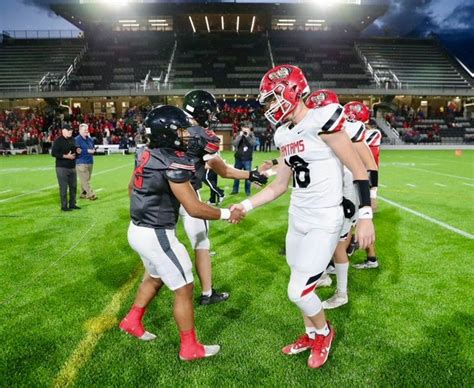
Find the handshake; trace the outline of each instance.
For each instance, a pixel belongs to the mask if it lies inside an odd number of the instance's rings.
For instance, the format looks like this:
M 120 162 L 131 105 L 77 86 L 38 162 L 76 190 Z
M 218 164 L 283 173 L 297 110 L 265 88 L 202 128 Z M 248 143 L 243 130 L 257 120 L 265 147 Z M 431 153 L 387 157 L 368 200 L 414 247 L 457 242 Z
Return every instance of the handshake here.
M 227 220 L 228 222 L 233 224 L 237 224 L 245 217 L 247 212 L 246 211 L 242 204 L 234 204 L 230 206 L 228 210 L 230 211 L 230 216 Z

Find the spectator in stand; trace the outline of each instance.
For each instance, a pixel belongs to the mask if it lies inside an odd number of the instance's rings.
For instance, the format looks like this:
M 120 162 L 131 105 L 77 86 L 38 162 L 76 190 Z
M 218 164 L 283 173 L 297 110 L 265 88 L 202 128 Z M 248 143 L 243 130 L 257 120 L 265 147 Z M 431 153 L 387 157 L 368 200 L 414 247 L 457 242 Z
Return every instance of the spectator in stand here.
M 233 141 L 232 144 L 235 148 L 235 161 L 234 168 L 242 170 L 251 171 L 252 166 L 253 148 L 256 142 L 255 136 L 249 127 L 242 127 L 242 129 L 238 135 Z M 251 196 L 251 184 L 249 180 L 245 180 L 245 191 L 247 196 Z M 239 191 L 240 180 L 234 180 L 233 190 L 231 194 L 237 194 Z
M 273 130 L 270 128 L 268 128 L 265 133 L 265 140 L 264 151 L 267 152 L 271 151 L 272 149 L 273 134 Z
M 76 204 L 77 176 L 76 174 L 75 163 L 76 156 L 81 152 L 81 148 L 77 148 L 72 137 L 72 128 L 68 125 L 64 123 L 62 130 L 62 135 L 55 140 L 52 147 L 52 156 L 56 158 L 56 173 L 59 185 L 61 205 L 61 211 L 70 211 L 74 209 L 81 209 Z M 69 189 L 69 202 L 67 197 L 68 187 Z
M 88 124 L 83 123 L 79 125 L 79 134 L 75 139 L 76 146 L 82 150 L 76 160 L 76 171 L 80 181 L 81 187 L 81 191 L 80 198 L 92 200 L 96 200 L 97 198 L 95 193 L 91 187 L 90 182 L 93 169 L 93 156 L 95 153 L 94 143 L 90 136 L 88 129 Z

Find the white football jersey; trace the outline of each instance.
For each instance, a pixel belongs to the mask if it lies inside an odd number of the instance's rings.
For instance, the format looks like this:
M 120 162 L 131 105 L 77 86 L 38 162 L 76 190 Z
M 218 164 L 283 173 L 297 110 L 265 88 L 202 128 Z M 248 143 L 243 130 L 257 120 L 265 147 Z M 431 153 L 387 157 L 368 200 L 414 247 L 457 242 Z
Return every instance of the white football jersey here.
M 352 122 L 346 121 L 344 125 L 344 129 L 348 135 L 352 142 L 359 142 L 363 140 L 364 140 L 365 128 L 365 124 L 359 121 Z
M 342 165 L 340 161 L 327 144 L 321 139 L 320 134 L 340 131 L 344 123 L 343 108 L 338 104 L 331 104 L 324 107 L 310 110 L 300 123 L 293 126 L 286 124 L 278 128 L 274 137 L 275 144 L 280 150 L 285 162 L 293 171 L 293 187 L 290 206 L 290 212 L 293 207 L 302 208 L 326 208 L 340 205 L 342 201 Z
M 381 132 L 377 129 L 370 129 L 366 130 L 366 135 L 364 140 L 369 147 L 379 147 L 381 142 L 382 136 Z

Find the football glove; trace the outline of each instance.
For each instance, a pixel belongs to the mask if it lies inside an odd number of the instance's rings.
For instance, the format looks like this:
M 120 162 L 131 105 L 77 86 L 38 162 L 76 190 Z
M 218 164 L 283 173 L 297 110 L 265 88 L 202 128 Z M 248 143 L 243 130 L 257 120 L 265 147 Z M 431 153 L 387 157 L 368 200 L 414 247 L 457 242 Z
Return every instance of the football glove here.
M 265 185 L 268 181 L 268 178 L 264 175 L 260 174 L 257 169 L 250 171 L 249 176 L 249 181 L 261 186 Z

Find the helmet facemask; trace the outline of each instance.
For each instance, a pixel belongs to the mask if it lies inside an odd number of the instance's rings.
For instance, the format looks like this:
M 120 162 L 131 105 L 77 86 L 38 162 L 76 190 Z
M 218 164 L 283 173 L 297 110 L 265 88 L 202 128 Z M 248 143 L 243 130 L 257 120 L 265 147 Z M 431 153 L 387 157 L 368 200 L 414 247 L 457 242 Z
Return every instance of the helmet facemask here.
M 261 93 L 258 100 L 261 105 L 265 106 L 266 110 L 264 114 L 267 120 L 272 124 L 276 126 L 279 123 L 291 113 L 296 107 L 296 105 L 294 105 L 283 97 L 285 90 L 285 86 L 280 83 L 275 86 L 271 91 L 265 93 Z

